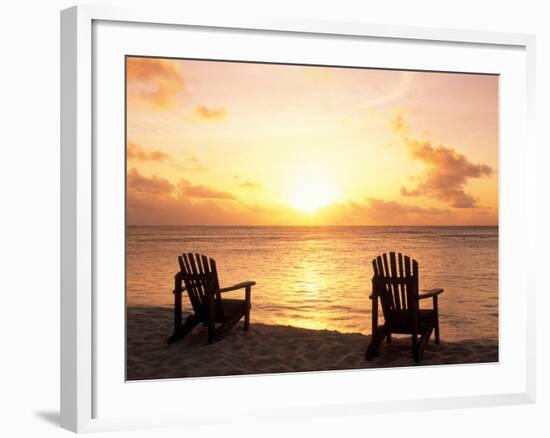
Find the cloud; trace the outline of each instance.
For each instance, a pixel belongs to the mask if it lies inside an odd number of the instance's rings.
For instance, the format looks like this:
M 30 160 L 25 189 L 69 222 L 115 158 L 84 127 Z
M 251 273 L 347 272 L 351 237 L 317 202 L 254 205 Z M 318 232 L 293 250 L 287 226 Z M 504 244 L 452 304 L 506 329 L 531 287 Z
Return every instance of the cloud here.
M 406 125 L 405 120 L 403 114 L 399 113 L 396 113 L 390 120 L 390 125 L 393 131 L 399 134 L 403 134 L 406 128 Z
M 219 120 L 224 118 L 227 116 L 227 112 L 223 107 L 216 108 L 212 108 L 205 106 L 198 106 L 195 111 L 198 116 L 206 120 Z
M 127 211 L 128 223 L 134 225 L 138 224 L 143 225 L 237 225 L 242 223 L 242 215 L 238 209 L 231 205 L 222 204 L 211 201 L 200 201 L 196 202 L 189 199 L 178 199 L 172 196 L 166 197 L 142 196 L 129 191 L 127 199 Z
M 243 188 L 254 189 L 260 188 L 261 186 L 260 184 L 252 181 L 247 181 L 249 180 L 245 181 L 244 181 L 239 184 L 239 187 Z
M 181 179 L 178 184 L 177 189 L 179 197 L 182 198 L 188 197 L 191 198 L 214 199 L 221 200 L 236 200 L 237 198 L 229 192 L 221 191 L 207 186 L 201 185 L 194 185 L 187 180 Z
M 184 81 L 177 61 L 151 58 L 128 57 L 127 60 L 126 73 L 128 98 L 136 101 L 145 102 L 156 106 L 160 108 L 168 108 L 174 105 L 176 95 L 184 90 Z
M 446 209 L 421 207 L 402 203 L 395 201 L 388 201 L 376 198 L 367 198 L 365 204 L 352 203 L 352 209 L 355 213 L 367 218 L 372 222 L 377 223 L 388 223 L 399 224 L 400 220 L 406 223 L 412 221 L 416 222 L 419 219 L 430 217 L 433 221 L 434 216 L 441 216 L 450 212 Z
M 130 141 L 127 147 L 127 159 L 130 161 L 145 161 L 162 162 L 174 167 L 181 171 L 204 172 L 207 170 L 203 164 L 198 159 L 195 154 L 189 153 L 183 153 L 179 158 L 175 159 L 170 155 L 158 150 L 147 150 L 135 143 Z
M 261 188 L 261 184 L 258 183 L 250 180 L 242 180 L 241 182 L 241 179 L 239 175 L 233 175 L 233 178 L 240 188 L 252 189 L 256 189 Z
M 429 140 L 421 140 L 410 137 L 407 132 L 407 125 L 402 115 L 398 114 L 390 120 L 393 130 L 403 138 L 412 159 L 422 162 L 426 167 L 424 173 L 417 177 L 418 182 L 415 188 L 409 189 L 401 186 L 401 195 L 407 197 L 415 197 L 422 196 L 442 201 L 455 208 L 473 208 L 477 206 L 478 199 L 464 190 L 469 179 L 487 177 L 493 175 L 493 169 L 486 164 L 474 164 L 464 155 L 457 152 L 454 148 L 443 145 L 434 146 Z
M 167 196 L 157 196 L 129 191 L 127 198 L 127 212 L 128 224 L 137 225 L 255 225 L 261 223 L 271 223 L 269 219 L 273 217 L 273 210 L 255 211 L 237 200 L 230 201 L 222 199 Z
M 286 206 L 272 205 L 246 204 L 230 193 L 202 185 L 196 185 L 189 181 L 182 178 L 175 184 L 157 176 L 148 177 L 143 175 L 136 169 L 130 169 L 127 178 L 127 212 L 128 224 L 135 225 L 253 225 L 261 224 L 274 225 L 290 224 L 296 213 Z
M 470 178 L 479 178 L 492 175 L 493 171 L 487 164 L 474 164 L 464 155 L 457 153 L 454 149 L 443 146 L 434 147 L 429 141 L 422 141 L 408 138 L 407 143 L 412 158 L 423 162 L 427 167 L 423 176 L 417 186 L 412 191 L 402 186 L 401 191 L 402 196 L 425 196 L 443 201 L 455 208 L 471 208 L 477 206 L 477 199 L 471 194 L 465 191 L 464 187 Z
M 135 169 L 131 169 L 128 175 L 127 208 L 129 224 L 170 225 L 404 225 L 451 225 L 455 224 L 488 225 L 498 223 L 497 210 L 484 208 L 455 210 L 417 206 L 396 201 L 369 197 L 359 202 L 350 202 L 330 205 L 320 209 L 312 216 L 284 205 L 272 204 L 250 204 L 242 201 L 230 193 L 202 185 L 195 185 L 183 178 L 176 185 L 156 176 L 148 177 L 142 175 Z
M 498 223 L 497 210 L 485 208 L 471 209 L 452 209 L 418 206 L 394 200 L 388 200 L 372 197 L 368 197 L 358 202 L 349 202 L 330 205 L 320 209 L 313 215 L 302 212 L 285 205 L 273 204 L 250 204 L 242 201 L 230 193 L 203 185 L 196 185 L 186 179 L 181 179 L 175 184 L 157 176 L 148 177 L 141 174 L 135 169 L 131 169 L 128 174 L 127 206 L 128 224 L 189 225 L 375 225 L 491 225 Z
M 497 223 L 497 215 L 495 211 L 486 209 L 470 210 L 453 210 L 419 207 L 404 203 L 374 198 L 368 198 L 361 202 L 353 202 L 331 205 L 319 210 L 314 216 L 280 205 L 247 204 L 238 200 L 226 200 L 168 196 L 158 196 L 128 191 L 128 224 L 157 225 L 364 225 L 451 225 L 455 224 L 490 225 Z
M 169 195 L 173 192 L 175 187 L 167 180 L 158 176 L 146 177 L 142 175 L 134 168 L 128 173 L 127 180 L 127 186 L 128 190 L 141 194 L 156 195 Z
M 199 160 L 194 154 L 192 154 L 182 158 L 182 159 L 176 162 L 171 163 L 172 165 L 181 170 L 185 171 L 206 172 L 207 170 L 206 168 Z
M 157 150 L 147 151 L 140 146 L 132 142 L 128 142 L 127 149 L 127 160 L 146 161 L 166 161 L 169 157 L 168 155 L 162 152 Z
M 137 169 L 133 168 L 129 172 L 127 178 L 127 183 L 128 191 L 141 195 L 164 196 L 168 196 L 178 200 L 195 198 L 200 199 L 231 200 L 236 200 L 237 198 L 229 192 L 222 191 L 203 185 L 194 185 L 188 180 L 183 178 L 179 180 L 177 184 L 172 184 L 166 179 L 154 175 L 150 177 L 143 176 Z
M 322 219 L 324 223 L 338 225 L 418 225 L 439 224 L 451 221 L 451 211 L 447 209 L 421 207 L 391 200 L 387 200 L 371 197 L 367 197 L 361 202 L 351 202 L 340 204 L 333 204 L 322 209 L 317 213 Z

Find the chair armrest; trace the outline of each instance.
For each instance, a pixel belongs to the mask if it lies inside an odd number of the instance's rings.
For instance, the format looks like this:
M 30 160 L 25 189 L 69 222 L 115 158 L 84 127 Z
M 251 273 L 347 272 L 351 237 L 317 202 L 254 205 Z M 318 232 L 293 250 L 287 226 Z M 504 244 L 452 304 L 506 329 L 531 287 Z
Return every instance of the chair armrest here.
M 420 300 L 422 299 L 434 297 L 442 293 L 443 293 L 444 290 L 440 288 L 435 288 L 437 289 L 434 289 L 423 291 L 423 293 L 418 295 L 418 299 Z
M 227 287 L 219 289 L 219 292 L 227 292 L 241 289 L 254 286 L 257 283 L 253 281 L 247 281 L 245 282 L 239 283 L 232 286 Z
M 182 286 L 182 281 L 180 277 L 181 274 L 182 276 L 181 272 L 179 272 L 175 274 L 175 279 L 177 283 L 177 288 L 179 285 L 180 289 L 180 292 L 182 292 L 186 291 L 186 288 L 183 284 Z M 177 290 L 173 290 L 173 294 L 175 294 Z

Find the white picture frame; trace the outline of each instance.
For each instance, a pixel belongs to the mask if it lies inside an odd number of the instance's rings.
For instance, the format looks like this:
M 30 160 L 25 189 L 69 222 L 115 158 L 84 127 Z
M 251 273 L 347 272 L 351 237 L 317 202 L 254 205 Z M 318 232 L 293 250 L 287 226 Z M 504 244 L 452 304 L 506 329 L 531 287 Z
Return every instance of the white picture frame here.
M 128 27 L 124 32 L 134 32 L 135 44 L 139 44 L 139 27 L 154 33 L 191 29 L 205 34 L 230 30 L 246 36 L 251 41 L 267 32 L 272 38 L 339 38 L 360 43 L 365 40 L 421 48 L 472 50 L 482 49 L 502 54 L 502 66 L 520 85 L 513 96 L 504 95 L 504 102 L 520 102 L 515 114 L 504 112 L 501 116 L 502 132 L 500 176 L 500 224 L 506 255 L 514 250 L 535 252 L 535 145 L 533 133 L 535 39 L 532 35 L 390 26 L 361 23 L 320 22 L 307 20 L 247 17 L 237 14 L 231 17 L 199 16 L 190 11 L 134 10 L 105 7 L 79 6 L 61 11 L 61 394 L 61 425 L 73 432 L 199 424 L 208 420 L 206 407 L 198 400 L 193 411 L 178 409 L 168 411 L 163 403 L 142 407 L 149 415 L 139 415 L 140 405 L 128 403 L 127 410 L 120 408 L 122 397 L 135 401 L 144 396 L 170 400 L 170 386 L 184 384 L 177 381 L 126 383 L 120 380 L 120 356 L 107 364 L 98 350 L 114 348 L 124 330 L 119 304 L 97 299 L 98 291 L 113 278 L 103 270 L 105 245 L 100 240 L 110 232 L 109 241 L 119 242 L 124 230 L 105 223 L 98 207 L 102 202 L 117 202 L 117 198 L 105 201 L 109 175 L 123 173 L 117 160 L 108 160 L 96 151 L 98 143 L 112 141 L 103 134 L 117 136 L 123 127 L 107 126 L 102 121 L 105 98 L 99 93 L 102 69 L 93 63 L 103 56 L 105 38 L 109 38 L 112 51 L 105 59 L 125 53 L 124 38 L 117 37 L 117 26 Z M 501 277 L 506 276 L 505 287 L 519 286 L 514 298 L 501 308 L 501 329 L 509 326 L 513 308 L 518 313 L 514 335 L 499 338 L 505 355 L 493 369 L 480 366 L 423 367 L 410 371 L 397 369 L 384 371 L 380 380 L 390 372 L 394 380 L 404 379 L 404 373 L 415 372 L 419 378 L 445 379 L 452 372 L 454 379 L 488 381 L 475 392 L 466 382 L 448 393 L 444 390 L 421 393 L 414 387 L 408 394 L 390 393 L 382 397 L 373 380 L 373 371 L 302 373 L 284 376 L 248 376 L 225 378 L 191 379 L 185 382 L 188 390 L 201 385 L 206 391 L 230 391 L 236 384 L 243 388 L 244 394 L 236 411 L 215 413 L 218 421 L 229 421 L 231 415 L 298 418 L 316 415 L 361 415 L 365 413 L 529 403 L 535 401 L 535 278 L 534 269 L 526 264 L 516 265 L 514 270 L 506 269 L 516 261 L 511 255 L 501 265 Z M 286 403 L 284 395 L 274 393 L 269 402 L 248 398 L 251 394 L 274 391 L 274 386 L 302 388 L 293 405 Z M 437 69 L 438 62 L 447 62 L 445 70 L 461 71 L 461 58 L 444 57 L 423 64 L 422 69 Z M 318 393 L 319 384 L 335 388 L 353 384 L 360 377 L 366 390 L 352 393 L 347 390 Z M 500 67 L 490 68 L 491 59 L 476 59 L 481 70 L 501 74 Z M 112 328 L 114 343 L 109 344 L 104 335 L 105 327 Z M 111 266 L 124 266 L 117 251 L 110 251 L 117 258 Z M 491 373 L 509 383 L 489 382 Z M 515 149 L 511 140 L 521 140 L 522 146 Z M 517 350 L 513 357 L 511 342 L 516 342 Z M 105 401 L 107 393 L 112 401 L 111 406 Z M 509 124 L 512 115 L 521 117 Z M 117 84 L 124 93 L 123 81 Z M 102 323 L 108 318 L 112 327 Z

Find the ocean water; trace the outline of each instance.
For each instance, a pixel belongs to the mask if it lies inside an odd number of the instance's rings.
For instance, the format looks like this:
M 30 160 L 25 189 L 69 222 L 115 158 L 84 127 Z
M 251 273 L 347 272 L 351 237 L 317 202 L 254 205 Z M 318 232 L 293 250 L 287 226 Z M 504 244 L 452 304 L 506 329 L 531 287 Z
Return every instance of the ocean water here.
M 258 283 L 252 290 L 251 322 L 288 325 L 313 329 L 324 329 L 371 334 L 371 304 L 368 297 L 371 291 L 372 259 L 383 252 L 397 251 L 415 258 L 419 263 L 421 289 L 445 288 L 439 302 L 442 340 L 482 338 L 498 339 L 498 227 L 241 227 L 129 226 L 127 232 L 127 302 L 129 306 L 156 306 L 169 307 L 173 305 L 173 276 L 179 270 L 177 256 L 183 252 L 198 252 L 216 259 L 221 287 L 252 279 Z M 244 295 L 242 291 L 226 294 L 232 297 Z M 190 311 L 190 305 L 184 297 L 184 310 Z M 432 301 L 427 299 L 423 306 L 429 307 Z

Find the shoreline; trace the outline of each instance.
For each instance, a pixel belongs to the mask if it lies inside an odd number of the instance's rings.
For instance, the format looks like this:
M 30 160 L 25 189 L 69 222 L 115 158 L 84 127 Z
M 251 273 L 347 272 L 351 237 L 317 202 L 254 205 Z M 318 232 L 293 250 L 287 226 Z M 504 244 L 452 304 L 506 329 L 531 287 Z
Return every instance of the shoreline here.
M 424 355 L 424 360 L 418 365 L 412 360 L 409 336 L 395 337 L 391 344 L 384 343 L 381 347 L 379 356 L 368 363 L 363 357 L 371 336 L 358 333 L 342 333 L 337 331 L 304 329 L 292 326 L 273 325 L 251 322 L 249 331 L 244 332 L 241 320 L 222 341 L 207 345 L 206 329 L 200 325 L 184 339 L 167 345 L 166 340 L 173 328 L 173 310 L 169 308 L 137 306 L 128 306 L 127 311 L 127 380 L 142 380 L 166 378 L 197 377 L 305 372 L 433 365 L 442 365 L 498 362 L 498 341 L 490 339 L 470 339 L 448 342 L 443 337 L 440 345 L 434 345 L 432 337 Z

